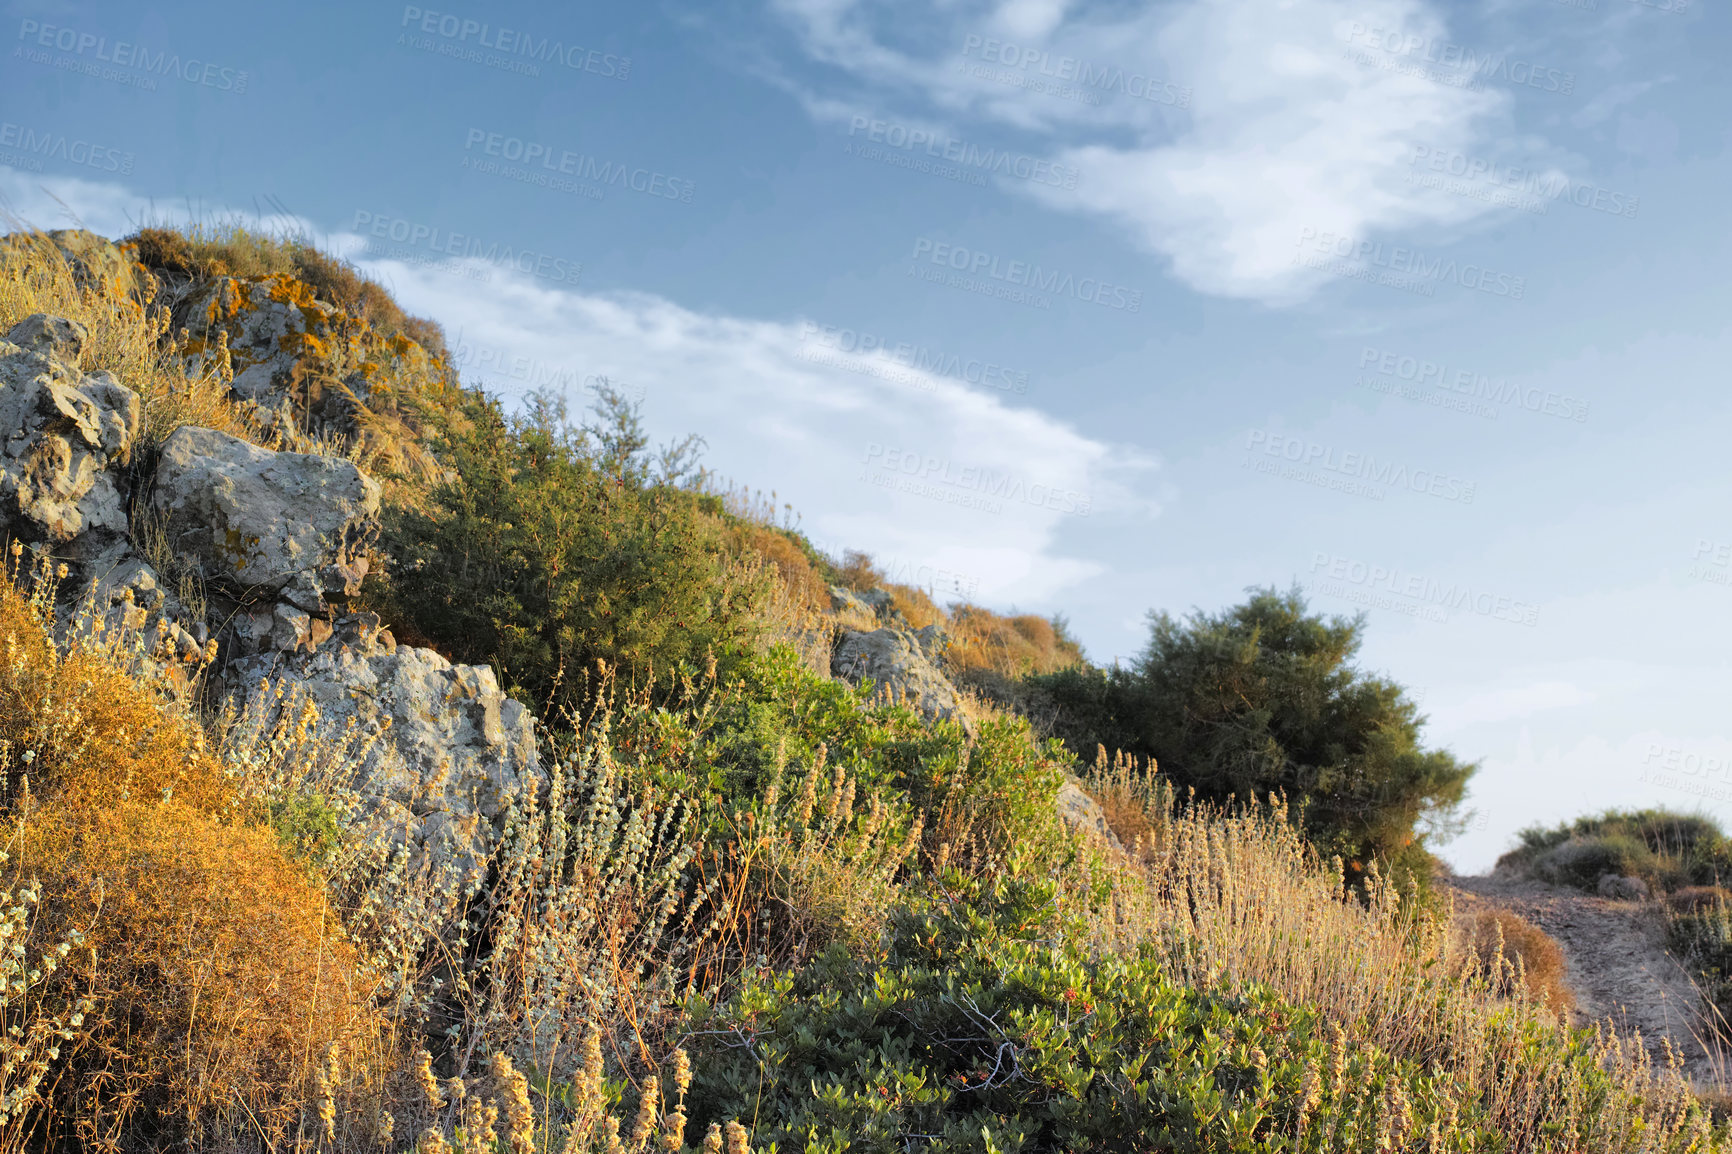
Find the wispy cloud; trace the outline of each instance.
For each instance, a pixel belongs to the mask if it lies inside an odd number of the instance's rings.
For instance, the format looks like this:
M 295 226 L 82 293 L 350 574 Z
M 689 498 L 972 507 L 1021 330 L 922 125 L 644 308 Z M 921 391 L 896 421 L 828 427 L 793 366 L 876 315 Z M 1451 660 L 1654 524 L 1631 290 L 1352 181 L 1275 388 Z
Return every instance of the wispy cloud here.
M 441 322 L 453 345 L 487 351 L 469 361 L 472 382 L 512 398 L 540 385 L 564 392 L 577 410 L 588 402 L 584 384 L 603 376 L 644 401 L 645 419 L 660 439 L 697 431 L 708 440 L 707 465 L 745 485 L 770 489 L 812 517 L 804 526 L 816 539 L 973 577 L 982 601 L 1040 603 L 1100 570 L 1097 564 L 1066 555 L 1059 542 L 1065 525 L 1084 513 L 1097 520 L 1145 521 L 1159 510 L 1146 495 L 1156 462 L 1141 452 L 1092 439 L 1036 410 L 1010 404 L 999 394 L 880 355 L 838 355 L 809 339 L 826 318 L 765 320 L 696 312 L 657 295 L 637 292 L 585 293 L 481 260 L 425 263 L 367 258 L 367 238 L 341 231 L 325 235 L 306 221 L 223 210 L 198 216 L 304 230 L 387 285 L 406 310 Z M 121 186 L 73 180 L 34 181 L 0 170 L 0 195 L 22 219 L 43 228 L 83 225 L 115 237 L 146 220 L 186 220 Z
M 776 6 L 809 59 L 839 71 L 842 78 L 803 96 L 817 119 L 912 102 L 905 114 L 949 117 L 961 133 L 987 125 L 1044 136 L 1043 147 L 1085 175 L 1076 189 L 1013 188 L 1057 211 L 1103 217 L 1170 262 L 1175 277 L 1206 293 L 1279 302 L 1301 298 L 1317 284 L 1317 274 L 1293 262 L 1304 229 L 1357 238 L 1459 225 L 1493 210 L 1483 201 L 1448 194 L 1408 180 L 1414 146 L 1484 155 L 1508 125 L 1509 96 L 1351 59 L 1351 29 L 1374 27 L 1436 40 L 1448 34 L 1442 18 L 1418 0 L 1199 0 L 1096 15 L 1061 0 L 1007 0 L 996 5 L 952 4 L 920 11 L 856 0 L 777 0 Z M 1033 83 L 1052 74 L 1080 77 L 1081 64 L 1087 62 L 1097 104 Z M 1163 94 L 1185 89 L 1183 101 L 1127 94 L 1133 76 L 1164 85 Z M 987 52 L 995 67 L 971 67 Z

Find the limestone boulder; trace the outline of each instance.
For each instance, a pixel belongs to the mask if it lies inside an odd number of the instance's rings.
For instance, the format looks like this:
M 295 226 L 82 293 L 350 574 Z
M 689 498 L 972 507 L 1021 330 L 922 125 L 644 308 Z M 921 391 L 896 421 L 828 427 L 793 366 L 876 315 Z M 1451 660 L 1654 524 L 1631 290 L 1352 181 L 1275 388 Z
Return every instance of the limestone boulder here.
M 271 593 L 303 614 L 328 615 L 327 601 L 355 595 L 367 571 L 366 548 L 376 531 L 381 487 L 346 459 L 321 455 L 270 451 L 216 430 L 182 427 L 165 441 L 154 477 L 150 505 L 160 521 L 169 549 L 205 578 L 231 588 Z
M 871 680 L 879 689 L 887 689 L 900 698 L 906 698 L 923 714 L 929 717 L 959 720 L 972 733 L 972 723 L 965 711 L 955 688 L 935 664 L 918 634 L 887 627 L 869 631 L 844 630 L 832 657 L 832 675 L 856 682 Z
M 82 374 L 77 363 L 89 336 L 82 323 L 37 313 L 15 324 L 0 344 L 0 533 L 48 545 L 64 556 L 85 560 L 113 550 L 127 535 L 127 515 L 119 467 L 128 463 L 142 416 L 137 396 L 107 373 Z
M 1124 849 L 1105 818 L 1104 812 L 1098 802 L 1084 790 L 1075 779 L 1067 778 L 1061 787 L 1056 798 L 1056 805 L 1060 818 L 1070 827 L 1089 836 L 1100 838 L 1115 848 Z
M 372 739 L 347 787 L 357 800 L 370 831 L 411 848 L 417 869 L 470 871 L 482 864 L 497 841 L 511 806 L 545 787 L 530 710 L 502 692 L 490 667 L 454 664 L 431 650 L 398 645 L 370 613 L 339 619 L 333 641 L 311 653 L 271 653 L 243 659 L 230 672 L 250 723 L 267 732 L 280 710 L 315 706 L 317 733 L 333 742 L 350 733 Z

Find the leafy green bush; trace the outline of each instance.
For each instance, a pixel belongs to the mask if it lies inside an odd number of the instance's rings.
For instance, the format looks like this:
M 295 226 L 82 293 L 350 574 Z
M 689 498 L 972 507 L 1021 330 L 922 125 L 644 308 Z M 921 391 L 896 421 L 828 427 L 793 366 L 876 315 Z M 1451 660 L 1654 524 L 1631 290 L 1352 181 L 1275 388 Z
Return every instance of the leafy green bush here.
M 1286 1004 L 1264 987 L 1236 993 L 1183 987 L 1166 978 L 1150 954 L 1091 957 L 1079 944 L 1086 936 L 1055 916 L 1053 885 L 1015 877 L 971 883 L 953 874 L 924 909 L 902 915 L 882 956 L 862 958 L 834 948 L 800 972 L 757 980 L 719 1011 L 694 1000 L 690 1027 L 698 1049 L 690 1109 L 697 1126 L 734 1117 L 751 1123 L 758 1143 L 809 1151 L 937 1149 L 966 1151 L 1374 1151 L 1417 1148 L 1457 1151 L 1497 1148 L 1470 1105 L 1456 1104 L 1448 1081 L 1369 1045 L 1326 1040 L 1320 1013 Z
M 644 786 L 701 799 L 701 835 L 713 856 L 713 871 L 740 878 L 739 907 L 749 918 L 752 949 L 777 964 L 798 964 L 831 939 L 859 940 L 862 926 L 886 918 L 891 895 L 868 875 L 841 877 L 860 850 L 848 832 L 855 817 L 884 845 L 912 840 L 892 876 L 898 883 L 930 871 L 940 859 L 974 872 L 1005 869 L 1013 863 L 1050 871 L 1067 867 L 1079 851 L 1057 815 L 1055 799 L 1071 757 L 1057 742 L 1041 740 L 1020 717 L 984 718 L 971 738 L 957 721 L 926 719 L 910 706 L 890 703 L 808 669 L 791 647 L 776 646 L 742 656 L 714 677 L 700 676 L 661 696 L 644 690 L 612 699 L 606 722 L 616 754 Z M 763 852 L 762 838 L 769 829 L 799 838 L 798 853 Z M 844 853 L 819 860 L 805 850 L 809 824 Z M 795 883 L 815 899 L 794 910 L 785 898 Z M 827 871 L 838 879 L 825 893 L 807 881 Z M 840 811 L 827 825 L 811 815 L 828 811 L 833 796 Z M 788 876 L 783 866 L 797 859 L 807 882 Z M 837 910 L 855 898 L 873 908 Z M 723 971 L 742 964 L 736 956 L 718 963 Z
M 1535 826 L 1519 831 L 1520 846 L 1499 859 L 1500 868 L 1522 868 L 1549 881 L 1593 890 L 1602 874 L 1609 873 L 1643 878 L 1657 891 L 1671 891 L 1689 885 L 1715 885 L 1732 874 L 1732 845 L 1711 818 L 1698 814 L 1683 814 L 1661 808 L 1634 811 L 1612 810 L 1548 828 Z
M 636 413 L 610 390 L 602 394 L 608 424 L 573 428 L 559 404 L 543 401 L 521 417 L 507 417 L 497 399 L 466 393 L 459 417 L 446 420 L 440 453 L 448 474 L 417 507 L 388 510 L 382 542 L 392 561 L 374 603 L 409 639 L 427 641 L 458 660 L 495 664 L 510 689 L 536 703 L 545 718 L 581 704 L 581 675 L 599 661 L 628 680 L 661 681 L 742 650 L 757 634 L 755 613 L 765 590 L 762 576 L 741 571 L 724 548 L 720 522 L 704 508 L 704 499 L 676 487 L 690 444 L 664 451 L 660 473 L 645 458 Z
M 1577 836 L 1551 848 L 1533 860 L 1533 872 L 1544 880 L 1592 891 L 1605 874 L 1651 878 L 1658 872 L 1658 860 L 1639 840 L 1625 835 Z
M 1373 857 L 1419 865 L 1427 835 L 1449 830 L 1474 766 L 1419 744 L 1423 718 L 1398 684 L 1354 668 L 1365 621 L 1309 615 L 1299 591 L 1256 590 L 1247 602 L 1214 615 L 1199 613 L 1181 622 L 1164 613 L 1151 613 L 1149 646 L 1131 668 L 1107 670 L 1078 667 L 1031 680 L 1044 712 L 1053 715 L 1055 731 L 1081 756 L 1092 757 L 1097 744 L 1154 760 L 1174 783 L 1212 801 L 1260 798 L 1277 789 L 1304 806 L 1305 824 L 1322 853 L 1343 855 L 1354 870 Z

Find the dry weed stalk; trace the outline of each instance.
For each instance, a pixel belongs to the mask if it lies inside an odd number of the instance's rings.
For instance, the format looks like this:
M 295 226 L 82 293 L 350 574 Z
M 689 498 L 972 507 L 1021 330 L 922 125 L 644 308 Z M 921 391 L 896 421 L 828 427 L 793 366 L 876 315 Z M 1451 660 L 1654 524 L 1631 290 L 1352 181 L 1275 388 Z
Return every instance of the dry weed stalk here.
M 1119 950 L 1151 945 L 1182 982 L 1233 989 L 1264 982 L 1293 1002 L 1325 1009 L 1335 1038 L 1318 1091 L 1328 1099 L 1339 1093 L 1346 1071 L 1345 1035 L 1367 1040 L 1402 1056 L 1448 1069 L 1463 1100 L 1476 1100 L 1515 1151 L 1553 1150 L 1552 1133 L 1584 1134 L 1598 1150 L 1649 1149 L 1654 1139 L 1681 1133 L 1694 1099 L 1679 1062 L 1655 1070 L 1640 1038 L 1599 1029 L 1586 1051 L 1610 1084 L 1589 1085 L 1578 1063 L 1532 1061 L 1538 1039 L 1563 1054 L 1576 1045 L 1555 1009 L 1526 989 L 1519 964 L 1498 953 L 1490 971 L 1449 934 L 1449 912 L 1422 907 L 1415 892 L 1400 893 L 1372 868 L 1359 895 L 1345 885 L 1338 860 L 1331 869 L 1319 862 L 1279 800 L 1229 813 L 1203 805 L 1161 806 L 1167 788 L 1104 761 L 1093 778 L 1096 787 L 1151 799 L 1135 859 L 1096 860 L 1084 874 L 1110 883 L 1112 898 L 1093 923 L 1098 948 Z M 1374 1109 L 1391 1142 L 1406 1131 L 1407 1102 L 1390 1100 Z

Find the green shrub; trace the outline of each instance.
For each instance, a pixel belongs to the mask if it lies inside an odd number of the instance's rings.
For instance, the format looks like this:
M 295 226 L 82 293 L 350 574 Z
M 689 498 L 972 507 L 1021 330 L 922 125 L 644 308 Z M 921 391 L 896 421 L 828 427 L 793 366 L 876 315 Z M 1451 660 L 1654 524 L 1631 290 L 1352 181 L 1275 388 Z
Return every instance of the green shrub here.
M 268 802 L 266 806 L 266 818 L 291 856 L 316 870 L 323 867 L 339 845 L 341 816 L 335 807 L 315 793 Z
M 1424 863 L 1427 835 L 1449 830 L 1474 766 L 1420 745 L 1421 715 L 1398 684 L 1354 668 L 1365 620 L 1310 616 L 1300 593 L 1263 589 L 1239 607 L 1178 621 L 1164 613 L 1151 613 L 1149 646 L 1128 670 L 1078 667 L 1033 679 L 1033 688 L 1056 731 L 1081 756 L 1091 759 L 1098 744 L 1156 761 L 1178 788 L 1193 787 L 1204 800 L 1253 799 L 1278 790 L 1303 807 L 1307 828 L 1322 854 L 1340 854 L 1354 873 L 1374 857 L 1418 866 Z
M 1544 880 L 1593 891 L 1602 876 L 1608 874 L 1649 878 L 1657 874 L 1658 861 L 1642 842 L 1628 835 L 1579 836 L 1548 849 L 1533 860 L 1533 871 Z
M 861 958 L 833 948 L 802 971 L 754 982 L 720 1011 L 695 1000 L 690 1027 L 699 1050 L 690 1108 L 696 1127 L 734 1117 L 751 1123 L 758 1144 L 810 1151 L 934 1149 L 980 1151 L 1370 1151 L 1422 1148 L 1435 1121 L 1441 1128 L 1439 1151 L 1497 1149 L 1471 1105 L 1456 1104 L 1448 1081 L 1369 1045 L 1326 1038 L 1319 1012 L 1286 1004 L 1264 987 L 1237 993 L 1183 987 L 1166 978 L 1149 953 L 1092 958 L 1078 944 L 1086 935 L 1059 923 L 1051 884 L 1012 877 L 970 884 L 953 874 L 924 909 L 902 915 L 882 956 Z
M 756 612 L 765 590 L 763 575 L 743 572 L 725 550 L 721 523 L 703 508 L 703 499 L 678 488 L 678 449 L 653 476 L 633 411 L 611 393 L 610 425 L 573 429 L 559 404 L 542 403 L 520 417 L 508 417 L 497 400 L 471 392 L 457 418 L 446 420 L 440 455 L 449 472 L 417 507 L 388 510 L 382 542 L 392 561 L 374 603 L 413 640 L 424 640 L 462 661 L 494 664 L 512 692 L 529 698 L 547 718 L 582 704 L 583 675 L 601 663 L 627 681 L 668 682 L 678 673 L 739 652 L 757 637 Z
M 1609 873 L 1640 877 L 1658 891 L 1670 891 L 1687 886 L 1713 886 L 1732 873 L 1732 845 L 1711 818 L 1698 814 L 1683 814 L 1660 808 L 1633 811 L 1611 810 L 1551 827 L 1530 827 L 1519 832 L 1520 846 L 1498 859 L 1500 868 L 1521 868 L 1552 882 L 1593 890 L 1602 874 Z

